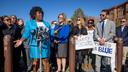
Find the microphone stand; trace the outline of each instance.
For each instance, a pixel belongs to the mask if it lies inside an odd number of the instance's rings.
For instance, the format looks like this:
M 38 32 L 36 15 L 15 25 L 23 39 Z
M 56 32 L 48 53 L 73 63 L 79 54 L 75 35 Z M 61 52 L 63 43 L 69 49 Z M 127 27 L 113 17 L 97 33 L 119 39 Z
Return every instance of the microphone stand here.
M 42 38 L 41 33 L 42 33 L 40 28 L 36 29 L 38 30 L 37 33 L 37 45 L 39 46 L 40 50 L 40 72 L 42 72 L 42 56 L 41 58 L 42 54 Z
M 40 72 L 42 72 L 42 57 L 41 59 L 42 53 L 42 41 L 40 41 Z
M 39 27 L 37 30 L 37 45 L 39 46 L 40 50 L 40 72 L 42 72 L 42 49 L 43 43 L 42 43 L 46 38 L 47 34 L 46 29 L 43 29 L 43 27 Z

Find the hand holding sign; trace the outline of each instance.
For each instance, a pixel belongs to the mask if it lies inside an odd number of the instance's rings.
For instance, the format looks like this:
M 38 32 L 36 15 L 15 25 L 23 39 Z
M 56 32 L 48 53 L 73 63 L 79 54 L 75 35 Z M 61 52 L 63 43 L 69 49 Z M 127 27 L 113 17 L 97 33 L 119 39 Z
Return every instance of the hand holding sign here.
M 101 38 L 100 40 L 99 38 L 99 43 L 100 45 L 104 45 L 106 41 L 106 39 L 105 38 Z
M 95 44 L 92 36 L 88 35 L 81 35 L 79 36 L 78 37 L 76 41 L 75 39 L 75 46 L 76 50 L 84 49 L 88 49 L 96 47 L 95 46 Z

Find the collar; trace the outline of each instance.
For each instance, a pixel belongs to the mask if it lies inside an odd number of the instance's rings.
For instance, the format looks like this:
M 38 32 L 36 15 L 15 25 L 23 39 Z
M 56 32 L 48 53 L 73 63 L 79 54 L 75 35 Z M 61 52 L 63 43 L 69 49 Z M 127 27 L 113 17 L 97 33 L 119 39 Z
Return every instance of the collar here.
M 104 22 L 107 22 L 108 20 L 109 19 L 105 19 Z
M 109 19 L 106 19 L 104 20 L 101 22 L 102 24 L 103 22 L 104 21 L 104 24 L 106 24 L 108 20 Z

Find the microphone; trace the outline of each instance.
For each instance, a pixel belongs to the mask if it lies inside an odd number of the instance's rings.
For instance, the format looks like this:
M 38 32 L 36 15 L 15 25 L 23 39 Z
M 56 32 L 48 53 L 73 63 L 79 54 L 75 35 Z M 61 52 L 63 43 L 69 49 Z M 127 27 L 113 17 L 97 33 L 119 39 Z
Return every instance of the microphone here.
M 41 26 L 37 28 L 38 32 L 37 30 L 37 39 L 38 41 L 43 40 L 48 40 L 49 36 L 47 32 L 48 32 L 48 28 L 46 28 L 42 26 Z
M 37 40 L 40 41 L 42 39 L 44 30 L 43 27 L 44 26 L 41 26 L 37 28 Z
M 33 41 L 34 37 L 35 33 L 36 35 L 36 30 L 34 29 L 31 30 L 32 38 L 31 43 Z
M 34 29 L 33 28 L 31 32 L 32 36 L 36 34 L 36 30 Z

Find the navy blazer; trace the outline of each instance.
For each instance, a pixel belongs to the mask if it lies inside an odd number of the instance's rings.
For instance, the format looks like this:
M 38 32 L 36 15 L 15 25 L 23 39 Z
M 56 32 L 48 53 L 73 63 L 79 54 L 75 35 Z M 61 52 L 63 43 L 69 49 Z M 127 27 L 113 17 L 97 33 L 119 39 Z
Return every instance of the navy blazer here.
M 125 26 L 123 30 L 123 32 L 121 26 L 120 26 L 116 28 L 116 36 L 119 37 L 123 38 L 123 40 L 124 46 L 128 46 L 128 26 Z

